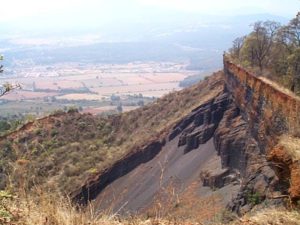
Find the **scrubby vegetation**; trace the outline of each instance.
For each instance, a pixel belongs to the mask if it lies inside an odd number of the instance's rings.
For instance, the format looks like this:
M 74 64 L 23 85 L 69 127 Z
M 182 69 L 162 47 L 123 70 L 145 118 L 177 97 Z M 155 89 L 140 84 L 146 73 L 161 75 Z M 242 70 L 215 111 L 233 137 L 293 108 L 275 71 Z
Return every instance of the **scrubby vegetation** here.
M 136 217 L 132 216 L 127 218 L 121 218 L 116 214 L 109 214 L 108 212 L 100 214 L 96 213 L 92 207 L 90 206 L 83 210 L 74 208 L 69 201 L 64 198 L 56 197 L 49 193 L 44 193 L 39 190 L 35 190 L 37 194 L 33 195 L 28 195 L 20 197 L 13 196 L 7 192 L 3 193 L 0 193 L 0 224 L 3 225 L 178 225 L 180 224 L 185 225 L 199 224 L 197 223 L 192 223 L 188 221 L 183 221 L 176 219 L 165 219 L 157 217 L 155 218 L 149 219 L 142 217 Z
M 235 61 L 252 70 L 257 74 L 265 76 L 282 84 L 295 93 L 300 94 L 300 13 L 298 13 L 296 17 L 290 21 L 287 25 L 280 25 L 279 23 L 272 21 L 264 21 L 266 22 L 259 21 L 252 25 L 253 29 L 251 33 L 243 37 L 238 38 L 234 40 L 232 48 L 230 50 L 230 55 Z
M 223 90 L 223 84 L 221 80 L 221 73 L 217 73 L 210 79 L 182 91 L 169 94 L 153 103 L 128 113 L 103 117 L 96 117 L 89 114 L 82 114 L 75 110 L 71 110 L 67 112 L 59 111 L 47 117 L 27 123 L 18 130 L 0 138 L 0 165 L 1 185 L 3 189 L 8 181 L 12 181 L 12 187 L 17 188 L 21 187 L 28 190 L 35 186 L 40 186 L 53 190 L 59 189 L 63 194 L 67 194 L 76 189 L 89 177 L 109 166 L 132 151 L 136 151 L 144 145 L 154 140 L 160 139 L 176 122 L 188 114 L 191 110 Z
M 192 75 L 187 77 L 181 81 L 180 80 L 179 86 L 183 88 L 189 87 L 193 85 L 202 80 L 205 76 L 202 74 L 195 74 L 197 75 Z
M 7 189 L 0 192 L 0 224 L 31 225 L 39 224 L 52 225 L 68 225 L 99 224 L 116 225 L 123 224 L 131 225 L 146 224 L 150 225 L 167 224 L 201 224 L 193 221 L 205 221 L 216 211 L 215 201 L 219 201 L 217 196 L 200 201 L 201 207 L 193 201 L 197 197 L 187 198 L 188 202 L 180 202 L 177 195 L 175 199 L 169 198 L 160 209 L 173 207 L 173 213 L 168 213 L 169 217 L 160 218 L 155 208 L 150 219 L 139 217 L 121 218 L 110 212 L 95 212 L 92 206 L 88 206 L 82 209 L 78 206 L 74 207 L 68 199 L 68 195 L 81 186 L 87 178 L 92 177 L 110 166 L 123 157 L 132 152 L 140 150 L 144 146 L 154 141 L 164 138 L 173 126 L 197 107 L 223 91 L 222 71 L 199 83 L 181 91 L 171 93 L 146 106 L 127 113 L 103 116 L 94 116 L 90 114 L 83 114 L 73 108 L 66 112 L 58 111 L 44 118 L 30 121 L 24 124 L 11 121 L 0 121 L 0 128 L 0 189 Z M 300 94 L 300 13 L 288 25 L 282 26 L 274 21 L 258 22 L 253 25 L 253 31 L 247 36 L 236 39 L 230 53 L 233 60 L 256 72 L 283 84 L 295 93 Z M 280 208 L 264 209 L 263 200 L 259 192 L 248 192 L 246 196 L 246 201 L 255 206 L 251 213 L 241 218 L 234 215 L 227 215 L 225 211 L 213 224 L 220 224 L 227 219 L 233 224 L 249 224 L 253 225 L 266 224 L 299 224 L 300 217 L 299 212 Z M 283 136 L 278 143 L 285 147 L 290 155 L 293 162 L 299 159 L 299 139 L 288 136 Z M 194 220 L 189 222 L 185 215 L 193 207 L 197 215 L 192 215 Z M 119 111 L 122 112 L 122 105 L 119 105 Z M 206 210 L 202 210 L 205 203 Z
M 89 206 L 84 209 L 74 208 L 70 202 L 66 199 L 53 194 L 54 193 L 46 193 L 39 189 L 35 189 L 35 195 L 30 195 L 24 194 L 17 197 L 8 192 L 0 191 L 0 224 L 3 225 L 199 225 L 203 224 L 201 218 L 204 214 L 200 211 L 197 220 L 197 221 L 179 217 L 175 215 L 163 218 L 159 217 L 158 213 L 156 217 L 150 218 L 139 216 L 120 217 L 116 214 L 112 214 L 108 211 L 101 214 L 95 212 L 92 206 Z M 208 224 L 217 225 L 227 224 L 232 225 L 264 225 L 268 224 L 279 225 L 298 225 L 300 220 L 300 215 L 299 211 L 292 210 L 288 210 L 284 208 L 277 208 L 259 208 L 255 209 L 250 213 L 240 218 L 228 214 L 224 214 L 219 218 L 217 218 L 213 221 Z
M 268 224 L 281 225 L 289 224 L 290 225 L 298 225 L 300 220 L 300 216 L 299 211 L 289 210 L 282 208 L 267 208 L 265 209 L 255 210 L 251 213 L 232 223 L 234 225 L 264 225 Z
M 0 116 L 0 135 L 2 136 L 17 129 L 24 124 L 34 120 L 37 118 L 33 115 L 29 114 L 25 115 L 19 114 L 20 115 L 3 116 L 5 117 Z

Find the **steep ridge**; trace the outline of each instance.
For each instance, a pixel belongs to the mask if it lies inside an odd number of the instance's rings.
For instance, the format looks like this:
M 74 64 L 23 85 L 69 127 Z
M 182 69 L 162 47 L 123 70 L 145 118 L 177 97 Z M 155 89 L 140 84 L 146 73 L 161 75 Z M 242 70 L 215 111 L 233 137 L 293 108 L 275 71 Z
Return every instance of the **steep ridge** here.
M 224 114 L 228 107 L 233 107 L 231 101 L 226 93 L 222 93 L 209 101 L 193 110 L 188 116 L 178 123 L 159 145 L 155 142 L 140 151 L 128 157 L 117 163 L 108 171 L 102 174 L 94 180 L 82 188 L 81 192 L 75 197 L 86 203 L 87 200 L 91 200 L 95 198 L 94 205 L 100 210 L 104 210 L 108 209 L 122 214 L 147 212 L 156 209 L 161 204 L 171 204 L 164 209 L 165 213 L 170 213 L 170 210 L 174 211 L 174 207 L 176 203 L 175 195 L 183 201 L 191 196 L 193 193 L 190 189 L 192 185 L 197 189 L 198 197 L 202 198 L 210 198 L 213 196 L 219 196 L 218 209 L 224 208 L 231 199 L 227 197 L 236 194 L 239 187 L 239 183 L 236 176 L 232 175 L 230 170 L 222 168 L 221 159 L 217 154 L 214 144 L 214 134 Z M 156 154 L 152 159 L 145 157 L 151 153 Z M 206 187 L 211 185 L 211 188 L 221 188 L 217 192 Z M 167 193 L 170 188 L 174 189 L 172 193 Z M 236 181 L 234 185 L 229 182 Z M 139 159 L 138 162 L 132 158 Z M 220 211 L 215 210 L 216 213 Z
M 279 179 L 275 189 L 278 193 L 269 197 L 276 198 L 281 195 L 286 197 L 290 197 L 293 203 L 297 202 L 300 198 L 300 156 L 295 156 L 299 151 L 295 143 L 299 143 L 300 114 L 299 110 L 300 104 L 300 98 L 283 90 L 278 86 L 267 80 L 250 73 L 243 68 L 233 63 L 224 55 L 224 67 L 226 86 L 234 98 L 235 104 L 240 108 L 243 115 L 249 126 L 252 135 L 257 142 L 260 151 L 267 160 L 268 165 L 272 167 L 276 173 Z M 292 151 L 290 146 L 294 144 Z
M 282 182 L 282 174 L 278 173 L 278 157 L 270 155 L 271 149 L 278 144 L 280 136 L 289 131 L 294 131 L 298 129 L 298 100 L 292 96 L 284 93 L 238 66 L 234 64 L 224 56 L 224 90 L 204 103 L 195 108 L 163 136 L 117 162 L 110 168 L 90 179 L 79 189 L 73 193 L 73 200 L 82 204 L 92 201 L 99 211 L 104 211 L 108 209 L 116 213 L 146 213 L 159 209 L 164 204 L 164 213 L 179 212 L 178 205 L 182 208 L 186 202 L 194 196 L 201 202 L 205 198 L 220 197 L 218 205 L 213 207 L 221 209 L 227 208 L 240 214 L 247 212 L 255 205 L 264 201 L 268 204 L 283 204 L 281 196 L 287 196 L 290 183 Z M 177 200 L 170 204 L 168 200 L 175 198 L 176 195 Z M 166 193 L 169 189 L 173 190 L 171 195 Z M 202 208 L 193 208 L 198 212 L 206 207 Z M 289 170 L 287 175 L 296 174 Z M 181 199 L 181 206 L 177 199 Z M 295 190 L 293 195 L 298 195 Z M 214 213 L 220 213 L 217 209 Z
M 77 193 L 73 193 L 75 201 L 85 204 L 91 199 L 98 210 L 111 210 L 122 214 L 131 213 L 142 213 L 157 209 L 160 205 L 168 202 L 169 206 L 164 208 L 166 215 L 176 211 L 177 201 L 174 195 L 181 200 L 182 205 L 196 193 L 198 203 L 218 195 L 218 201 L 213 210 L 216 214 L 232 203 L 232 198 L 237 198 L 255 193 L 254 189 L 240 190 L 244 178 L 254 174 L 249 168 L 248 162 L 252 161 L 260 165 L 266 160 L 259 160 L 260 151 L 257 144 L 251 136 L 247 124 L 240 114 L 240 110 L 236 107 L 227 91 L 224 91 L 205 103 L 197 107 L 186 117 L 177 124 L 162 141 L 153 143 L 131 155 L 122 159 L 107 170 L 88 182 Z M 249 203 L 245 198 L 242 203 L 240 199 L 230 206 L 237 211 Z M 267 180 L 272 180 L 274 173 L 268 168 Z M 263 195 L 270 183 L 263 183 L 261 193 Z M 203 205 L 196 210 L 208 210 L 207 205 Z M 261 180 L 267 178 L 260 174 L 255 180 Z M 168 190 L 173 189 L 171 195 Z M 188 212 L 192 214 L 193 208 Z M 253 157 L 249 157 L 249 151 Z M 165 200 L 174 199 L 169 202 Z
M 171 93 L 143 107 L 130 112 L 106 117 L 82 114 L 74 110 L 67 113 L 57 113 L 24 125 L 23 127 L 16 131 L 0 138 L 0 188 L 4 188 L 8 182 L 17 189 L 21 188 L 30 189 L 35 185 L 49 190 L 57 190 L 63 194 L 68 194 L 80 188 L 88 177 L 93 178 L 106 171 L 119 161 L 145 148 L 152 143 L 162 141 L 170 129 L 180 120 L 188 115 L 191 110 L 208 101 L 223 91 L 224 85 L 222 72 L 214 73 L 209 79 L 178 92 Z M 151 153 L 146 161 L 155 156 Z
M 0 176 L 5 178 L 6 170 L 10 169 L 16 181 L 22 182 L 28 176 L 28 188 L 37 185 L 52 189 L 58 187 L 61 191 L 69 193 L 73 201 L 81 205 L 93 204 L 98 212 L 107 211 L 123 215 L 129 214 L 172 215 L 183 217 L 200 217 L 208 220 L 219 214 L 226 208 L 239 214 L 243 214 L 259 203 L 274 204 L 284 204 L 284 198 L 290 198 L 294 203 L 299 199 L 300 171 L 298 150 L 294 148 L 300 140 L 296 136 L 298 129 L 298 99 L 283 92 L 262 79 L 248 72 L 224 57 L 224 72 L 216 73 L 193 87 L 169 94 L 151 104 L 131 112 L 105 118 L 74 112 L 50 116 L 26 125 L 19 130 L 0 139 L 0 153 L 2 158 L 0 166 Z
M 285 93 L 263 79 L 255 75 L 250 73 L 241 67 L 233 63 L 224 56 L 224 66 L 226 86 L 233 96 L 236 104 L 241 110 L 248 121 L 250 127 L 255 137 L 259 142 L 263 150 L 264 149 L 275 144 L 274 137 L 275 137 L 287 132 L 295 132 L 299 130 L 300 120 L 300 101 L 297 96 L 292 96 L 287 93 Z
M 158 140 L 151 142 L 146 146 L 133 152 L 130 152 L 130 154 L 114 164 L 112 167 L 99 174 L 99 175 L 92 178 L 79 190 L 73 194 L 75 201 L 86 204 L 88 200 L 94 199 L 104 188 L 112 183 L 117 179 L 127 174 L 142 164 L 152 160 L 154 157 L 159 158 L 164 149 L 169 149 L 169 145 L 176 150 L 179 146 L 183 150 L 181 155 L 183 155 L 205 143 L 212 138 L 212 135 L 222 117 L 224 110 L 230 101 L 224 91 L 222 91 L 217 93 L 202 105 L 196 108 L 186 117 L 175 125 L 171 133 L 161 137 Z M 161 163 L 160 162 L 161 166 L 166 166 Z M 173 141 L 177 137 L 177 141 Z M 173 156 L 169 152 L 168 155 Z M 210 114 L 214 111 L 213 115 Z

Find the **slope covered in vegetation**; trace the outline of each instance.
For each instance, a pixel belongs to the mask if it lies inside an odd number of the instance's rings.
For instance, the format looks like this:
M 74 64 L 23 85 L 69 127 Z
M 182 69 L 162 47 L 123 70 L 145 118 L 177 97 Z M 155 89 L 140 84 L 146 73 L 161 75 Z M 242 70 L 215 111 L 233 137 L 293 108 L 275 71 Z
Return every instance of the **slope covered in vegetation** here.
M 0 143 L 1 155 L 0 170 L 2 178 L 1 183 L 2 188 L 8 184 L 16 187 L 29 188 L 35 185 L 42 185 L 52 190 L 58 188 L 65 194 L 77 189 L 87 177 L 107 167 L 130 152 L 135 151 L 153 140 L 159 138 L 194 108 L 212 98 L 223 90 L 222 72 L 215 74 L 210 78 L 196 85 L 178 92 L 171 93 L 151 104 L 130 112 L 105 118 L 93 116 L 89 114 L 81 114 L 74 110 L 67 113 L 57 113 L 24 125 L 18 130 L 2 137 Z
M 285 122 L 271 115 L 281 115 L 279 111 L 273 112 L 274 104 L 257 104 L 256 98 L 265 97 L 264 101 L 270 102 L 269 98 L 273 99 L 280 94 L 280 90 L 268 92 L 269 90 L 240 84 L 244 82 L 242 70 L 231 70 L 225 63 L 225 75 L 221 72 L 190 88 L 168 95 L 152 104 L 128 113 L 103 118 L 71 111 L 67 113 L 57 113 L 25 125 L 18 130 L 2 138 L 2 178 L 7 172 L 7 184 L 13 189 L 19 186 L 19 199 L 11 199 L 11 195 L 4 193 L 2 197 L 4 206 L 0 208 L 8 224 L 109 224 L 197 224 L 207 220 L 205 208 L 213 215 L 209 220 L 211 224 L 220 224 L 234 220 L 232 224 L 264 224 L 270 222 L 269 215 L 275 220 L 274 224 L 297 224 L 299 213 L 295 211 L 289 211 L 284 208 L 267 208 L 274 205 L 291 206 L 285 199 L 297 200 L 299 183 L 298 156 L 298 141 L 297 137 L 283 136 L 278 141 L 277 130 L 281 134 L 285 132 L 282 126 L 276 126 Z M 45 193 L 45 187 L 65 193 L 69 193 L 83 185 L 87 177 L 101 177 L 101 171 L 107 171 L 121 159 L 166 136 L 168 136 L 165 147 L 171 142 L 176 154 L 184 151 L 183 158 L 200 153 L 209 141 L 215 145 L 208 148 L 221 159 L 205 164 L 205 174 L 199 172 L 192 194 L 200 190 L 201 194 L 218 193 L 224 196 L 228 196 L 228 189 L 237 188 L 236 196 L 229 196 L 231 200 L 227 208 L 238 214 L 231 214 L 214 201 L 212 209 L 209 202 L 204 205 L 190 206 L 190 199 L 197 200 L 199 196 L 193 195 L 187 191 L 180 193 L 176 191 L 176 204 L 164 204 L 151 219 L 143 218 L 118 218 L 117 213 L 109 214 L 102 214 L 90 204 L 82 211 L 76 211 L 64 197 L 62 201 L 54 195 Z M 271 167 L 275 164 L 284 169 L 275 175 Z M 192 170 L 186 162 L 186 174 L 190 174 Z M 269 95 L 257 95 L 256 88 Z M 261 107 L 258 111 L 263 113 L 253 114 L 255 107 Z M 242 215 L 250 211 L 250 213 L 240 219 L 236 215 Z M 273 127 L 267 127 L 275 121 L 277 125 Z M 267 151 L 267 146 L 272 146 L 271 151 Z M 202 159 L 195 158 L 199 165 Z M 180 133 L 175 131 L 182 126 Z M 269 118 L 263 122 L 260 118 Z M 171 210 L 166 214 L 161 214 L 167 210 Z M 215 171 L 218 164 L 220 171 Z M 157 156 L 164 157 L 163 152 Z M 146 162 L 143 168 L 147 169 Z M 193 217 L 189 219 L 192 211 Z
M 14 191 L 19 190 L 20 199 L 13 199 L 8 192 L 1 192 L 0 201 L 1 218 L 7 224 L 106 224 L 194 224 L 231 222 L 235 224 L 299 224 L 299 212 L 290 210 L 299 207 L 300 192 L 299 139 L 299 99 L 266 79 L 262 79 L 244 67 L 249 67 L 259 75 L 278 69 L 278 65 L 289 79 L 292 92 L 298 92 L 298 45 L 297 40 L 299 15 L 287 26 L 281 27 L 275 22 L 255 23 L 253 32 L 246 37 L 235 41 L 231 54 L 233 60 L 224 57 L 224 71 L 215 74 L 196 85 L 178 92 L 171 93 L 151 104 L 131 112 L 105 117 L 95 117 L 89 114 L 81 114 L 72 109 L 67 113 L 57 113 L 29 123 L 17 130 L 0 138 L 1 174 L 1 187 Z M 71 203 L 52 194 L 43 194 L 46 190 L 64 195 L 70 193 L 73 201 L 83 205 L 83 211 L 74 209 Z M 133 218 L 119 218 L 117 214 L 126 215 L 143 214 L 155 219 Z M 111 208 L 111 214 L 100 214 Z M 287 58 L 287 61 L 278 61 L 279 57 Z M 217 201 L 211 196 L 218 195 Z M 287 47 L 292 47 L 290 53 Z M 283 54 L 273 54 L 278 51 Z

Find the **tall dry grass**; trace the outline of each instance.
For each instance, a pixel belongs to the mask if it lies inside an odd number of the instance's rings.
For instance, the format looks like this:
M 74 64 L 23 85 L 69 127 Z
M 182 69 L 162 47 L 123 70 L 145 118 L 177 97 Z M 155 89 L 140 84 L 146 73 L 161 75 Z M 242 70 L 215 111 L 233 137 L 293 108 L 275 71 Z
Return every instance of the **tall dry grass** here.
M 90 206 L 83 210 L 75 209 L 68 200 L 59 197 L 55 197 L 51 194 L 41 193 L 36 193 L 36 196 L 25 196 L 16 198 L 12 198 L 6 203 L 5 207 L 12 216 L 10 219 L 4 219 L 2 214 L 0 212 L 0 224 L 3 225 L 197 225 L 204 225 L 201 223 L 194 223 L 187 221 L 181 221 L 175 218 L 174 219 L 154 218 L 149 219 L 138 217 L 134 217 L 122 218 L 117 215 L 97 214 L 94 209 Z M 232 225 L 300 225 L 300 215 L 299 211 L 289 211 L 283 208 L 267 208 L 265 209 L 256 210 L 247 214 L 241 218 L 228 224 Z M 221 223 L 215 222 L 210 222 L 209 225 L 221 225 Z
M 192 223 L 188 221 L 179 221 L 175 218 L 173 219 L 153 218 L 149 219 L 137 216 L 133 216 L 125 218 L 121 218 L 120 216 L 115 214 L 97 213 L 91 205 L 90 205 L 84 209 L 79 209 L 71 204 L 70 200 L 60 197 L 51 193 L 45 193 L 38 191 L 36 191 L 35 195 L 23 195 L 20 197 L 14 197 L 9 199 L 6 203 L 6 209 L 10 216 L 5 218 L 0 216 L 0 224 L 3 225 L 182 225 L 190 225 L 197 224 L 202 225 L 199 223 Z
M 233 223 L 233 225 L 299 225 L 300 223 L 300 215 L 299 211 L 289 211 L 283 208 L 267 208 L 269 209 L 265 209 L 254 212 L 244 216 L 236 222 Z

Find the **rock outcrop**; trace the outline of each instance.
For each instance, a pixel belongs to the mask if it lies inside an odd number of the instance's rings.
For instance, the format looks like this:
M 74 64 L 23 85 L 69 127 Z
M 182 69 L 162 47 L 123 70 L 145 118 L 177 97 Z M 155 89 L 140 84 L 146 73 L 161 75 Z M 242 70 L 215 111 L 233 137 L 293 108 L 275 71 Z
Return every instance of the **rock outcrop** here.
M 121 160 L 117 162 L 111 167 L 104 171 L 100 174 L 88 180 L 84 186 L 77 192 L 73 192 L 73 200 L 80 204 L 86 205 L 90 200 L 95 199 L 98 195 L 103 189 L 114 181 L 130 172 L 131 171 L 141 164 L 148 162 L 152 159 L 159 153 L 162 148 L 164 144 L 164 140 L 160 141 L 156 141 L 148 145 L 136 152 L 130 154 Z
M 222 204 L 231 210 L 239 214 L 247 212 L 255 205 L 267 200 L 269 204 L 282 204 L 282 200 L 279 196 L 284 196 L 288 194 L 295 200 L 299 199 L 299 171 L 298 163 L 292 163 L 289 157 L 284 156 L 285 150 L 281 148 L 275 148 L 281 135 L 287 132 L 295 132 L 299 126 L 298 99 L 285 93 L 233 63 L 224 56 L 224 91 L 196 108 L 187 116 L 180 121 L 170 130 L 168 135 L 152 142 L 143 148 L 138 149 L 92 179 L 88 180 L 77 192 L 73 193 L 73 200 L 82 204 L 95 199 L 95 206 L 100 210 L 113 204 L 112 210 L 119 213 L 133 212 L 137 213 L 142 212 L 153 205 L 159 194 L 173 183 L 175 177 L 181 188 L 177 189 L 178 195 L 188 191 L 192 183 L 199 185 L 199 198 L 212 193 L 217 193 L 225 199 Z M 288 180 L 281 182 L 285 176 L 292 180 L 292 187 Z M 119 198 L 112 200 L 117 193 L 123 193 Z M 278 170 L 278 164 L 285 166 L 283 170 Z M 230 190 L 232 197 L 228 198 L 228 193 L 223 190 Z M 205 189 L 209 187 L 211 192 Z
M 266 150 L 276 144 L 278 140 L 276 138 L 281 135 L 288 132 L 295 132 L 299 130 L 300 124 L 300 101 L 298 97 L 286 92 L 265 79 L 258 77 L 239 66 L 231 62 L 228 58 L 224 57 L 224 68 L 225 80 L 227 88 L 233 97 L 235 103 L 240 110 L 248 124 L 253 136 L 259 143 L 262 150 Z
M 293 160 L 290 152 L 282 145 L 278 145 L 279 140 L 283 134 L 293 136 L 299 132 L 300 123 L 299 119 L 300 115 L 299 109 L 300 105 L 300 99 L 296 96 L 264 78 L 259 77 L 249 72 L 240 66 L 233 63 L 226 57 L 224 57 L 224 70 L 226 87 L 231 94 L 235 104 L 239 109 L 244 120 L 247 124 L 253 143 L 248 143 L 243 149 L 247 151 L 250 145 L 253 150 L 249 151 L 251 158 L 248 154 L 246 161 L 248 165 L 252 163 L 259 165 L 258 168 L 254 166 L 248 166 L 248 170 L 245 174 L 248 178 L 244 180 L 248 182 L 244 186 L 244 192 L 241 196 L 247 196 L 250 187 L 250 193 L 258 193 L 260 200 L 266 199 L 281 199 L 281 197 L 289 197 L 294 202 L 300 199 L 299 191 L 300 189 L 300 172 L 298 160 Z M 264 177 L 256 181 L 255 177 Z M 266 188 L 268 188 L 268 193 L 264 193 Z M 256 173 L 250 171 L 257 169 Z M 273 175 L 275 171 L 277 176 Z
M 213 135 L 219 123 L 223 117 L 224 112 L 226 111 L 228 106 L 231 101 L 228 96 L 225 92 L 224 94 L 208 102 L 193 110 L 190 115 L 182 120 L 179 124 L 174 127 L 174 129 L 168 138 L 171 140 L 179 134 L 180 134 L 179 140 L 178 147 L 185 146 L 185 152 L 188 152 L 199 147 L 199 145 L 207 142 Z
M 167 137 L 163 138 L 166 142 L 153 142 L 144 148 L 133 153 L 119 161 L 110 168 L 87 182 L 77 193 L 73 193 L 74 201 L 84 204 L 94 199 L 96 208 L 103 210 L 109 208 L 120 213 L 137 213 L 142 212 L 152 207 L 159 194 L 173 182 L 176 176 L 176 183 L 182 187 L 177 190 L 179 194 L 187 191 L 192 182 L 198 182 L 201 192 L 209 193 L 205 186 L 211 189 L 211 195 L 216 194 L 227 200 L 222 201 L 223 209 L 227 204 L 230 209 L 239 212 L 254 205 L 249 199 L 249 195 L 259 195 L 259 199 L 264 199 L 269 186 L 275 177 L 261 152 L 258 144 L 252 136 L 248 124 L 243 118 L 240 110 L 234 103 L 231 95 L 224 89 L 223 93 L 196 108 L 186 117 L 175 125 Z M 234 197 L 233 201 L 226 196 L 228 191 L 225 187 L 231 187 L 232 191 L 230 195 Z M 113 199 L 116 195 L 122 193 L 118 199 Z M 161 177 L 162 168 L 166 177 Z M 197 158 L 202 159 L 197 162 Z M 212 161 L 215 156 L 216 160 Z

